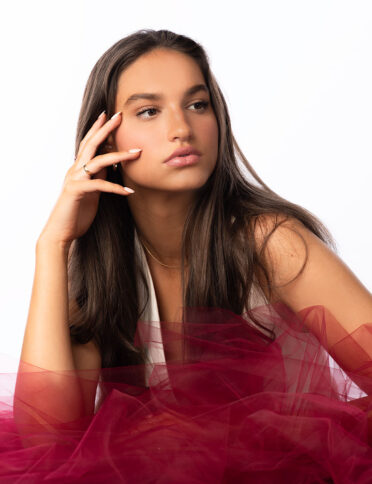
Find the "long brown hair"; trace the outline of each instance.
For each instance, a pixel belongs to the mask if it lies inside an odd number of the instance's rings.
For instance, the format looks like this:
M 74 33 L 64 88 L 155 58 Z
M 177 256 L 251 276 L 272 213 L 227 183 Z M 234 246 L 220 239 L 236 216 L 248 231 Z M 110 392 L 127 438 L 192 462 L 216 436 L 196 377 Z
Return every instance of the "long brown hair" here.
M 336 251 L 335 242 L 325 226 L 309 211 L 280 197 L 263 182 L 242 153 L 232 133 L 230 118 L 224 97 L 209 66 L 208 56 L 202 46 L 190 38 L 165 30 L 148 30 L 138 31 L 118 41 L 102 55 L 93 68 L 85 89 L 77 127 L 75 150 L 77 155 L 80 142 L 100 113 L 106 109 L 108 118 L 114 113 L 117 85 L 120 74 L 143 54 L 158 48 L 174 49 L 193 58 L 200 68 L 210 92 L 212 105 L 219 126 L 218 155 L 216 167 L 206 183 L 198 192 L 197 200 L 190 210 L 184 226 L 182 242 L 182 284 L 183 304 L 185 308 L 206 307 L 217 307 L 230 310 L 237 314 L 248 313 L 257 324 L 262 325 L 250 312 L 249 297 L 255 285 L 265 295 L 257 278 L 258 270 L 264 275 L 269 300 L 272 289 L 268 272 L 260 256 L 267 239 L 259 251 L 255 239 L 255 223 L 261 215 L 270 214 L 281 216 L 296 218 L 331 248 Z M 144 355 L 134 343 L 136 328 L 147 301 L 140 307 L 137 282 L 140 277 L 149 297 L 149 289 L 135 249 L 135 226 L 127 198 L 104 192 L 100 194 L 98 212 L 91 226 L 83 236 L 73 241 L 70 252 L 68 270 L 70 300 L 76 302 L 78 310 L 70 310 L 69 323 L 72 340 L 78 343 L 86 343 L 94 338 L 100 349 L 103 367 L 130 365 L 144 362 Z M 107 180 L 123 184 L 121 173 L 108 167 Z M 239 159 L 254 179 L 250 182 L 239 166 Z M 188 282 L 185 288 L 184 265 L 186 258 L 188 262 Z M 103 143 L 97 150 L 97 155 L 104 152 Z M 276 223 L 266 240 L 279 224 Z M 274 332 L 269 330 L 274 339 Z

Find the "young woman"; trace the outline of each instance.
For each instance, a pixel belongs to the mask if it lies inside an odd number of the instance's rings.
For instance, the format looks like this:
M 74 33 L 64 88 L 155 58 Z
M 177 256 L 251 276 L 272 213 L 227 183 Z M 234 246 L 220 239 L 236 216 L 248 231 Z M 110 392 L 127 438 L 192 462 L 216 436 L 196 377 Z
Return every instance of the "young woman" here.
M 168 31 L 141 30 L 117 42 L 97 61 L 88 80 L 77 127 L 76 158 L 65 177 L 62 191 L 37 242 L 35 277 L 14 398 L 14 418 L 2 419 L 11 445 L 2 444 L 0 477 L 38 482 L 47 478 L 52 482 L 201 482 L 301 482 L 371 483 L 372 295 L 336 254 L 335 244 L 325 226 L 307 210 L 276 195 L 257 175 L 234 140 L 225 99 L 211 71 L 204 49 L 191 39 Z M 251 181 L 243 174 L 239 160 L 253 177 Z

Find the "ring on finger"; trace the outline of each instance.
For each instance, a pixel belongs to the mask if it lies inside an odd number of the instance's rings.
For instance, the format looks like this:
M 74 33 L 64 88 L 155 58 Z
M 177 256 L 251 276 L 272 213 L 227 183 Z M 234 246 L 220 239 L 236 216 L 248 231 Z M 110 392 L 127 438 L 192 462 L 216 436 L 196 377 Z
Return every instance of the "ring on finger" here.
M 91 174 L 90 169 L 89 171 L 86 167 L 86 163 L 84 163 L 83 166 L 84 171 L 88 174 Z

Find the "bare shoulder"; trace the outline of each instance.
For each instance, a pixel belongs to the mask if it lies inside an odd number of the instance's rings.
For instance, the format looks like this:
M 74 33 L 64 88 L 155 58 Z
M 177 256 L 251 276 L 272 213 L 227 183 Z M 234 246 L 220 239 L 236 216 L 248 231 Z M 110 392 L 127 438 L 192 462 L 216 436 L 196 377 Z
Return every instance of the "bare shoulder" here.
M 305 264 L 308 254 L 309 244 L 322 244 L 325 246 L 322 241 L 303 225 L 298 219 L 281 214 L 263 214 L 255 218 L 254 223 L 254 236 L 259 255 L 265 266 L 269 271 L 273 285 L 278 287 L 286 284 L 299 274 Z
M 306 259 L 307 247 L 301 231 L 305 228 L 301 222 L 295 219 L 282 214 L 274 213 L 265 213 L 254 217 L 251 221 L 251 237 L 253 235 L 255 241 L 259 265 L 256 267 L 255 272 L 269 302 L 272 303 L 282 300 L 282 294 L 277 289 L 287 283 L 299 273 Z M 267 281 L 262 268 L 264 267 L 268 275 L 273 292 L 270 296 L 267 290 Z
M 320 305 L 328 309 L 349 333 L 363 323 L 372 321 L 372 295 L 342 259 L 317 236 L 296 218 L 266 214 L 257 218 L 254 228 L 254 235 L 260 256 L 271 277 L 277 299 L 283 302 L 296 312 L 311 306 Z

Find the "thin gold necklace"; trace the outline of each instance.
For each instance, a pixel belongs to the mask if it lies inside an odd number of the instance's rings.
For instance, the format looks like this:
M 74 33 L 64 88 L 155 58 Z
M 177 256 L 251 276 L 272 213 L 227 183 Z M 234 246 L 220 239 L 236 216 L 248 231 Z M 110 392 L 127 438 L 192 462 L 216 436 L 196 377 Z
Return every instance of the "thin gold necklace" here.
M 143 241 L 142 238 L 140 238 L 141 242 L 147 251 L 150 255 L 151 256 L 159 263 L 164 266 L 170 268 L 176 268 L 178 269 L 182 267 L 180 266 L 170 266 L 163 263 L 154 256 Z

